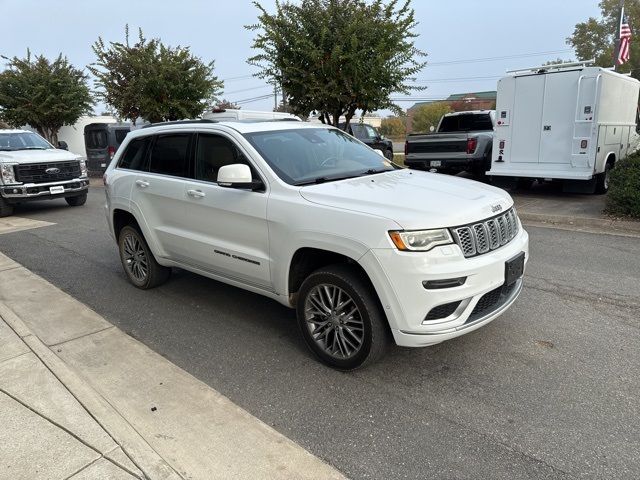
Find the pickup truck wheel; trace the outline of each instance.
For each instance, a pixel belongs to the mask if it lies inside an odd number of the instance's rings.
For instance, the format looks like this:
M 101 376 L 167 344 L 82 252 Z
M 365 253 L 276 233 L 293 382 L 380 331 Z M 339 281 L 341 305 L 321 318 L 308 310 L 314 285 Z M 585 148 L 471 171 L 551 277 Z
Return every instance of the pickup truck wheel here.
M 158 264 L 153 255 L 140 231 L 129 224 L 120 231 L 118 244 L 120 256 L 123 267 L 128 278 L 133 285 L 141 289 L 148 289 L 153 288 L 165 282 L 170 277 L 171 269 Z
M 356 270 L 345 265 L 334 265 L 319 269 L 308 277 L 301 286 L 297 304 L 297 318 L 302 335 L 307 345 L 322 362 L 334 368 L 342 370 L 352 370 L 377 360 L 383 355 L 389 342 L 388 326 L 375 294 L 370 287 Z
M 14 210 L 14 206 L 8 203 L 5 199 L 0 196 L 0 218 L 3 217 L 11 216 L 12 215 Z
M 85 204 L 87 199 L 87 193 L 86 193 L 76 196 L 68 197 L 64 198 L 69 206 L 81 206 Z
M 391 161 L 395 160 L 394 159 L 394 155 L 392 150 L 390 149 L 388 150 L 386 150 L 384 154 L 385 158 L 386 158 Z

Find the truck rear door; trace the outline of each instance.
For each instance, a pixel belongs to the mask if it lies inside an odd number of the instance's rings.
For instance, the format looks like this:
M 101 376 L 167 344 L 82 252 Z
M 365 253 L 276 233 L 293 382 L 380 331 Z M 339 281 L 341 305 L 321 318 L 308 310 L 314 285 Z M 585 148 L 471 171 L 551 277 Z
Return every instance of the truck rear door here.
M 545 75 L 517 77 L 515 84 L 514 103 L 511 124 L 512 124 L 511 155 L 511 163 L 538 163 L 540 155 L 540 143 L 544 105 Z

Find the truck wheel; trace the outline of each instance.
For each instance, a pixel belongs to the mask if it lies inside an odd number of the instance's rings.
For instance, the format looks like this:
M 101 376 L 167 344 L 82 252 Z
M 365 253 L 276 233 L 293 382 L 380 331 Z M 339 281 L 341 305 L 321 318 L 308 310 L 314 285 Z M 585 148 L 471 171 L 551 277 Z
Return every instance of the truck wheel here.
M 68 197 L 64 197 L 69 206 L 81 206 L 85 204 L 87 199 L 87 194 L 86 193 L 76 196 Z
M 120 232 L 118 242 L 121 261 L 126 274 L 130 282 L 135 286 L 141 289 L 148 289 L 153 288 L 165 282 L 169 277 L 172 270 L 157 263 L 142 234 L 139 230 L 130 225 L 126 225 Z
M 605 171 L 601 173 L 596 175 L 596 183 L 595 194 L 605 194 L 608 192 L 610 175 L 613 166 L 611 162 L 608 162 L 605 167 Z
M 386 150 L 384 155 L 388 160 L 393 161 L 394 159 L 394 154 L 392 150 Z
M 303 283 L 300 289 L 297 304 L 297 319 L 305 343 L 322 362 L 334 368 L 342 370 L 352 370 L 377 360 L 382 357 L 389 342 L 388 324 L 373 290 L 356 270 L 346 265 L 334 265 L 319 269 L 310 275 Z
M 14 206 L 8 203 L 4 198 L 0 196 L 0 218 L 3 217 L 11 216 L 12 215 L 14 210 Z

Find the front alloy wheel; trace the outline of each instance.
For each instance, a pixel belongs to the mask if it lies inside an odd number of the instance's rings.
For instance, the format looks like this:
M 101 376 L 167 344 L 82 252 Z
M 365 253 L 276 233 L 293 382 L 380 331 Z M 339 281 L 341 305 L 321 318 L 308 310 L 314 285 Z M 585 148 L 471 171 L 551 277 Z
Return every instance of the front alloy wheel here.
M 344 290 L 337 286 L 329 284 L 320 284 L 312 288 L 305 300 L 305 316 L 306 326 L 311 336 L 318 346 L 328 355 L 336 359 L 349 359 L 359 352 L 363 344 L 364 332 L 364 326 L 360 311 L 354 301 Z
M 299 289 L 297 305 L 297 319 L 303 339 L 312 352 L 324 363 L 334 368 L 345 370 L 351 370 L 375 361 L 383 355 L 389 342 L 389 329 L 386 319 L 374 290 L 364 273 L 354 266 L 346 264 L 337 264 L 318 269 L 306 278 Z

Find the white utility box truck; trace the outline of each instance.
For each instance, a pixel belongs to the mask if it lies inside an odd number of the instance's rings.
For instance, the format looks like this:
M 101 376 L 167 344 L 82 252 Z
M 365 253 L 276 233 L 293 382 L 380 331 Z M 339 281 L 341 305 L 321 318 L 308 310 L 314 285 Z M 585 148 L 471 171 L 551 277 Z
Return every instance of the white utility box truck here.
M 564 180 L 564 190 L 587 193 L 605 193 L 608 188 L 608 174 L 618 161 L 637 149 L 640 138 L 637 131 L 638 102 L 640 81 L 607 69 L 576 64 L 561 64 L 512 72 L 497 83 L 497 110 L 491 169 L 487 172 L 496 184 L 504 186 L 529 185 L 535 180 Z

